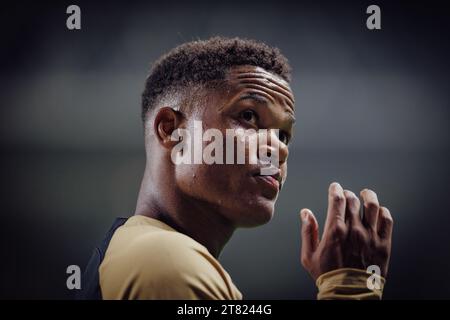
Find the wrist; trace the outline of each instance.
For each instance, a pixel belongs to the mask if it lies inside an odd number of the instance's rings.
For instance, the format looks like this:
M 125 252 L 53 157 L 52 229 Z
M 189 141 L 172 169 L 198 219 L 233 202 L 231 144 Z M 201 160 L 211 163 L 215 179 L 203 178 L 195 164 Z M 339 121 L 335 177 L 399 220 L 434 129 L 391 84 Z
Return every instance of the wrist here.
M 376 274 L 368 273 L 365 270 L 352 268 L 342 268 L 327 272 L 319 276 L 316 281 L 316 285 L 319 291 L 317 297 L 319 300 L 332 299 L 349 299 L 354 300 L 381 299 L 385 282 L 385 278 Z

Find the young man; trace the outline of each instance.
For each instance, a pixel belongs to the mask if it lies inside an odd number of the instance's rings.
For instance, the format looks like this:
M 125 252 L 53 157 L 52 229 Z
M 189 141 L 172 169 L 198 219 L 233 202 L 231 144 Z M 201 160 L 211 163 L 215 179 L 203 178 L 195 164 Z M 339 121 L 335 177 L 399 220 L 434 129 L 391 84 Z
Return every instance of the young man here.
M 275 202 L 287 175 L 288 144 L 293 133 L 294 115 L 294 96 L 289 86 L 290 70 L 287 60 L 277 49 L 251 40 L 214 38 L 208 40 L 186 43 L 172 50 L 155 63 L 147 79 L 142 101 L 142 116 L 145 130 L 146 166 L 134 216 L 117 221 L 89 264 L 83 287 L 87 298 L 120 299 L 242 299 L 242 295 L 217 259 L 224 246 L 238 227 L 253 227 L 269 222 L 273 215 Z M 388 210 L 380 206 L 376 194 L 367 188 L 360 193 L 361 201 L 352 191 L 344 190 L 337 182 L 329 186 L 327 219 L 321 239 L 318 233 L 318 224 L 311 210 L 304 209 L 300 212 L 302 245 L 301 262 L 317 283 L 319 299 L 379 299 L 381 295 L 390 255 L 392 227 L 392 219 Z M 200 124 L 202 130 L 215 129 L 215 137 L 226 136 L 227 130 L 238 132 L 254 128 L 253 135 L 259 136 L 262 129 L 278 129 L 278 134 L 269 133 L 268 139 L 258 147 L 269 155 L 276 154 L 277 164 L 269 174 L 261 172 L 267 161 L 250 161 L 249 145 L 245 145 L 245 164 L 220 161 L 236 150 L 234 142 L 231 150 L 226 148 L 222 154 L 216 149 L 213 155 L 220 160 L 213 163 L 193 161 L 178 162 L 174 160 L 174 150 L 182 139 L 174 139 L 177 130 L 194 128 Z M 377 286 L 368 288 L 366 268 L 373 265 L 380 270 L 380 276 L 374 275 Z M 361 205 L 365 208 L 363 218 L 359 215 Z M 202 141 L 202 147 L 206 146 L 208 141 Z

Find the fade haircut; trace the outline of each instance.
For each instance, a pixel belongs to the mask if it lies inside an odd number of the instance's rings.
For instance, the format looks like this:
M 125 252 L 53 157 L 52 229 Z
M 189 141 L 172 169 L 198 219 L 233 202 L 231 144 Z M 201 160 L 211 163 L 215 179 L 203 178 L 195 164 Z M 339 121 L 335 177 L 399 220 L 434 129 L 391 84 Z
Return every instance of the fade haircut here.
M 154 109 L 159 98 L 165 94 L 174 90 L 186 88 L 195 85 L 206 85 L 210 83 L 224 80 L 228 69 L 235 66 L 248 65 L 259 67 L 280 77 L 288 82 L 290 81 L 290 67 L 288 61 L 279 49 L 254 40 L 235 38 L 214 37 L 207 40 L 201 40 L 188 42 L 176 47 L 160 58 L 154 63 L 146 80 L 142 98 L 142 121 L 145 122 L 148 111 Z

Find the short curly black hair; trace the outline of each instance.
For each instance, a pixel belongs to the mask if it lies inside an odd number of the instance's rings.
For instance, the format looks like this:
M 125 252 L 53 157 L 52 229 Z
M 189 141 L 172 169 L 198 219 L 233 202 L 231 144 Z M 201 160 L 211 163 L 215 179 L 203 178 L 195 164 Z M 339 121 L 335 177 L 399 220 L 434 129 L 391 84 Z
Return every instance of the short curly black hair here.
M 201 85 L 213 81 L 225 80 L 226 72 L 231 66 L 248 65 L 257 66 L 277 75 L 289 82 L 290 78 L 290 67 L 288 61 L 279 49 L 254 40 L 235 38 L 214 37 L 207 40 L 199 40 L 185 43 L 174 48 L 155 62 L 145 83 L 145 87 L 142 97 L 142 119 L 145 123 L 147 112 L 153 108 L 158 98 L 163 94 L 174 88 L 186 87 L 190 85 Z

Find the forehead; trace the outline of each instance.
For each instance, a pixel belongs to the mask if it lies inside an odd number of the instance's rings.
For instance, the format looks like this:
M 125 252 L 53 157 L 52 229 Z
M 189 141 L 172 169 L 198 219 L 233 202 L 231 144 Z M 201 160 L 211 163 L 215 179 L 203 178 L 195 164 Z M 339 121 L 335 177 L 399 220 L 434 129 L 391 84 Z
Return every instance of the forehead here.
M 228 72 L 226 79 L 228 83 L 231 87 L 234 94 L 235 94 L 245 91 L 261 95 L 270 100 L 275 101 L 287 106 L 291 112 L 294 112 L 295 106 L 294 96 L 288 82 L 277 75 L 271 73 L 260 67 L 250 66 L 239 66 L 235 67 L 232 67 Z

